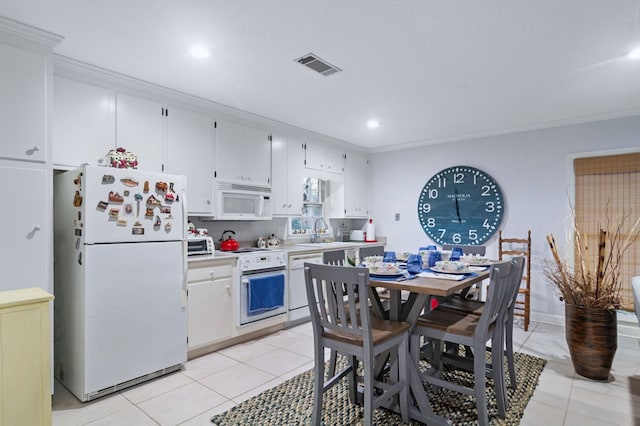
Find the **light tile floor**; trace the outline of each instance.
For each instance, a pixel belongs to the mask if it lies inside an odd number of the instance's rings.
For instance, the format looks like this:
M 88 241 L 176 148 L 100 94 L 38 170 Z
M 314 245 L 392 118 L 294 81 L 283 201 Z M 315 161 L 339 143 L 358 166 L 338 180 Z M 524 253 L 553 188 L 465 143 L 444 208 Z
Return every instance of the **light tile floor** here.
M 210 418 L 312 367 L 313 363 L 313 343 L 311 327 L 308 323 L 281 331 L 254 341 L 234 346 L 187 362 L 183 370 L 91 402 L 81 403 L 60 384 L 56 382 L 53 400 L 53 426 L 84 425 L 141 425 L 211 425 Z M 640 346 L 637 338 L 620 337 L 612 371 L 613 380 L 606 382 L 595 382 L 576 375 L 573 370 L 566 345 L 564 327 L 534 322 L 527 333 L 518 325 L 514 328 L 514 349 L 544 358 L 548 360 L 533 396 L 526 409 L 521 425 L 640 425 Z

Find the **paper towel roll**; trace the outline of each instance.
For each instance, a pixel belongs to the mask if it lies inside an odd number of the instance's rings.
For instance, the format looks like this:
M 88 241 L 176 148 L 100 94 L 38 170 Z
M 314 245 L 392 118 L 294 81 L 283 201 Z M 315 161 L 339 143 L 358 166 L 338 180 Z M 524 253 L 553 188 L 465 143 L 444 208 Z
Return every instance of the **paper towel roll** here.
M 369 218 L 369 222 L 366 224 L 365 231 L 365 241 L 370 242 L 374 242 L 376 241 L 375 232 L 375 224 L 373 224 L 373 220 Z

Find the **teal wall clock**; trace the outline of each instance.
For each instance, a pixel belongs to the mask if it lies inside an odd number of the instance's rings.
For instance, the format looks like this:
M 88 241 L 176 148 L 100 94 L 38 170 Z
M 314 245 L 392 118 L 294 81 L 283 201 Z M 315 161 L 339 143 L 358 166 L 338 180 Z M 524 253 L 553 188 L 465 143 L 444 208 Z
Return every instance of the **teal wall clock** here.
M 440 244 L 482 245 L 498 230 L 504 215 L 505 204 L 502 192 L 496 181 L 488 174 L 478 169 L 467 166 L 455 166 L 441 170 L 430 178 L 426 183 L 420 193 L 418 203 L 418 215 L 420 223 L 424 231 L 431 239 Z

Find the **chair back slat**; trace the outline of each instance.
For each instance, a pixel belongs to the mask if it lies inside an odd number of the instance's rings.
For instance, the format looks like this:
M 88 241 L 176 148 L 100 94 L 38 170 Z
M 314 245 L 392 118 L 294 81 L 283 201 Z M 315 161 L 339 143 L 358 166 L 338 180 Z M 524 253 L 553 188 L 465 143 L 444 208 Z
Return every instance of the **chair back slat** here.
M 367 269 L 347 266 L 340 266 L 305 263 L 305 282 L 313 327 L 346 334 L 356 337 L 361 337 L 366 345 L 372 341 L 369 314 L 369 309 L 358 309 L 358 294 L 367 294 L 366 289 L 368 285 L 369 273 Z
M 334 265 L 341 266 L 345 265 L 346 254 L 345 250 L 340 249 L 340 250 L 325 251 L 322 255 L 324 264 Z

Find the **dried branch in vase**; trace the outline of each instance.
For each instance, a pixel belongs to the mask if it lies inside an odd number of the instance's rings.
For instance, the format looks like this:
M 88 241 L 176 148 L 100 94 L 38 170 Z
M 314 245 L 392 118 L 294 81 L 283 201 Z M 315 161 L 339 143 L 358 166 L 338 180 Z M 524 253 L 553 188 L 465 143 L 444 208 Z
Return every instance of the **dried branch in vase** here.
M 623 257 L 626 251 L 631 248 L 640 235 L 640 216 L 629 228 L 627 224 L 630 214 L 624 214 L 614 223 L 607 217 L 606 223 L 600 227 L 597 240 L 597 252 L 590 252 L 588 241 L 583 232 L 576 227 L 575 213 L 572 209 L 574 227 L 573 232 L 574 254 L 574 260 L 573 264 L 564 260 L 559 252 L 553 234 L 548 234 L 547 239 L 554 261 L 543 260 L 544 273 L 556 290 L 561 300 L 568 304 L 589 308 L 618 309 L 621 303 L 621 293 L 624 287 L 620 281 L 620 277 Z

